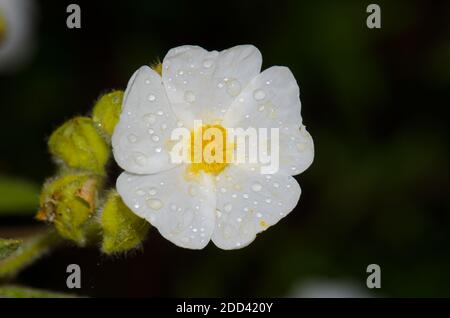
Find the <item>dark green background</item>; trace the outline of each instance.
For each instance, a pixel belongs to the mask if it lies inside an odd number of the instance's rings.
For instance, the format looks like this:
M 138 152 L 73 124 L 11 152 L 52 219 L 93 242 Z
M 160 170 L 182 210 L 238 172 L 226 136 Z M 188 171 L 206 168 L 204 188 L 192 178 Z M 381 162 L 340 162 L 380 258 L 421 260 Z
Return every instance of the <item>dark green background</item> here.
M 185 44 L 196 44 L 210 50 L 220 50 L 239 44 L 255 44 L 263 54 L 263 69 L 275 65 L 286 65 L 292 70 L 300 86 L 303 119 L 315 141 L 316 155 L 313 165 L 298 178 L 304 192 L 296 210 L 246 248 L 235 251 L 221 251 L 211 244 L 203 251 L 184 250 L 163 239 L 153 228 L 142 250 L 123 257 L 106 257 L 94 249 L 62 249 L 38 262 L 19 277 L 18 282 L 36 287 L 65 291 L 66 266 L 71 263 L 81 264 L 83 289 L 78 293 L 91 296 L 279 296 L 292 295 L 294 289 L 305 281 L 315 279 L 351 282 L 373 296 L 450 296 L 449 122 L 448 117 L 450 78 L 450 3 L 433 1 L 377 1 L 382 11 L 382 29 L 370 30 L 365 26 L 367 1 L 256 1 L 178 2 L 163 1 L 71 1 L 82 5 L 82 30 L 66 29 L 66 1 L 39 1 L 39 23 L 36 31 L 38 48 L 30 64 L 19 73 L 0 77 L 0 127 L 1 141 L 0 172 L 34 180 L 41 184 L 55 169 L 46 148 L 46 138 L 62 122 L 76 115 L 88 113 L 99 94 L 114 88 L 124 89 L 129 78 L 138 67 L 163 57 L 170 48 Z M 382 271 L 382 288 L 376 292 L 365 288 L 366 266 L 372 263 L 380 264 Z M 36 224 L 28 218 L 9 218 L 1 222 L 3 226 Z

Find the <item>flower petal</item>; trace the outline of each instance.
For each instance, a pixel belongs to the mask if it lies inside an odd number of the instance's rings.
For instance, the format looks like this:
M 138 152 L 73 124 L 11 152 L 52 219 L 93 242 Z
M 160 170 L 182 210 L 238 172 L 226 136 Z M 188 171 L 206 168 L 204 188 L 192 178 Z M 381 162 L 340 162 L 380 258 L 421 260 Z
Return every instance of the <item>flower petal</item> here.
M 241 91 L 260 71 L 262 60 L 261 54 L 256 47 L 249 45 L 241 45 L 219 52 L 215 51 L 209 52 L 197 46 L 184 46 L 175 48 L 169 51 L 163 61 L 163 79 L 169 99 L 175 112 L 179 117 L 187 121 L 186 126 L 195 119 L 201 119 L 208 123 L 212 123 L 222 118 L 232 102 Z
M 300 127 L 302 122 L 301 113 L 301 105 L 299 97 L 299 88 L 293 75 L 287 67 L 274 66 L 264 71 L 252 80 L 232 104 L 224 117 L 224 126 L 229 127 L 239 127 L 245 129 L 249 127 L 261 128 L 268 128 L 288 126 L 293 126 Z
M 208 244 L 214 228 L 215 220 L 214 214 L 216 199 L 213 189 L 213 182 L 210 176 L 204 175 L 193 177 L 186 175 L 186 166 L 180 166 L 173 169 L 151 175 L 135 175 L 125 172 L 120 175 L 116 184 L 118 192 L 127 206 L 135 213 L 148 221 L 160 231 L 161 235 L 178 246 L 193 249 L 202 249 Z
M 125 93 L 119 122 L 115 128 L 112 138 L 112 144 L 115 159 L 120 166 L 127 171 L 140 174 L 153 173 L 168 169 L 174 166 L 170 161 L 170 135 L 172 131 L 177 125 L 177 119 L 170 107 L 161 78 L 158 74 L 147 66 L 142 66 L 132 77 L 129 82 Z
M 216 178 L 217 208 L 217 215 L 216 226 L 212 238 L 213 242 L 222 249 L 237 249 L 248 245 L 255 239 L 256 234 L 275 224 L 294 209 L 299 199 L 301 191 L 299 185 L 294 178 L 286 174 L 264 175 L 232 165 Z
M 279 151 L 280 159 L 279 163 L 281 172 L 291 175 L 298 175 L 304 171 L 312 164 L 314 157 L 314 147 L 313 140 L 311 136 L 304 125 L 300 128 L 293 126 L 286 126 L 281 129 L 279 138 L 280 146 Z

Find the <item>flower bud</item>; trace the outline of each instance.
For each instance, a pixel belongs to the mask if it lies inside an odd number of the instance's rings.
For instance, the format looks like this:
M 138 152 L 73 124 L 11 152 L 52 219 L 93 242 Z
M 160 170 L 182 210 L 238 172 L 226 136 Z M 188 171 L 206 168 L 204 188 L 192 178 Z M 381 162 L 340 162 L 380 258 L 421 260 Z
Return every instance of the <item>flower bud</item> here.
M 78 117 L 69 120 L 52 133 L 48 142 L 50 153 L 70 168 L 75 168 L 88 170 L 101 175 L 105 175 L 104 167 L 109 157 L 110 150 L 104 139 L 100 136 L 95 127 L 92 119 L 85 117 Z
M 40 210 L 36 216 L 37 220 L 47 221 L 53 223 L 60 235 L 75 242 L 80 245 L 85 245 L 89 233 L 87 233 L 88 222 L 95 212 L 97 198 L 98 188 L 100 181 L 98 177 L 89 174 L 82 173 L 78 174 L 70 174 L 61 176 L 46 183 L 42 191 L 40 199 Z
M 148 231 L 150 224 L 137 216 L 124 204 L 120 196 L 114 191 L 109 194 L 106 202 L 104 206 L 101 218 L 101 222 L 103 230 L 103 238 L 102 251 L 107 254 L 123 252 L 134 248 L 140 245 L 144 239 Z
M 124 95 L 123 91 L 117 90 L 118 91 L 113 91 L 102 96 L 99 99 L 96 103 L 93 109 L 92 116 L 94 122 L 108 137 L 112 137 L 111 136 L 117 123 L 118 123 L 122 105 L 123 95 Z

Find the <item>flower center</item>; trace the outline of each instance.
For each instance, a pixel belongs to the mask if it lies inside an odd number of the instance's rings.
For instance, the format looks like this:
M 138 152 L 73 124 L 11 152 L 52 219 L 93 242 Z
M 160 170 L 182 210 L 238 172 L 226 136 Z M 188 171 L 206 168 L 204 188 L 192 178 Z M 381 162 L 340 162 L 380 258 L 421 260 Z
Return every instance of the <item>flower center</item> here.
M 217 123 L 213 125 L 202 125 L 199 129 L 191 131 L 190 146 L 189 154 L 191 163 L 189 167 L 189 172 L 198 173 L 201 171 L 213 174 L 218 174 L 224 170 L 228 164 L 233 150 L 232 144 L 227 144 L 227 129 Z
M 2 44 L 6 37 L 7 25 L 5 17 L 3 12 L 0 7 L 0 45 Z

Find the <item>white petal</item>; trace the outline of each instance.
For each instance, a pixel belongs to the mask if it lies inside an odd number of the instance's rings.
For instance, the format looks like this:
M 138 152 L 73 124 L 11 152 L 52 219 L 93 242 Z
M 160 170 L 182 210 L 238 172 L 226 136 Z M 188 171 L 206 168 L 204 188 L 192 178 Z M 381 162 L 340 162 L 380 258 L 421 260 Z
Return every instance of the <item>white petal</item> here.
M 295 208 L 300 196 L 301 191 L 299 185 L 293 177 L 280 173 L 272 175 L 263 175 L 232 165 L 216 178 L 217 208 L 217 215 L 216 226 L 212 238 L 213 242 L 222 249 L 232 249 L 241 248 L 251 243 L 255 239 L 256 234 L 275 224 Z
M 212 179 L 208 176 L 204 175 L 193 178 L 187 176 L 184 165 L 173 169 L 151 175 L 135 175 L 125 172 L 120 175 L 116 184 L 118 192 L 127 206 L 135 213 L 148 221 L 160 231 L 161 235 L 178 246 L 193 249 L 202 249 L 208 244 L 214 228 L 215 220 L 214 212 L 216 203 Z
M 307 169 L 312 164 L 314 157 L 314 147 L 313 140 L 311 136 L 304 125 L 300 129 L 295 126 L 285 126 L 280 131 L 280 149 L 279 153 L 280 157 L 280 171 L 290 175 L 296 175 L 301 173 Z
M 215 51 L 209 52 L 197 46 L 183 46 L 170 50 L 163 61 L 163 80 L 174 111 L 179 117 L 187 121 L 186 126 L 195 119 L 202 119 L 207 123 L 211 123 L 221 119 L 234 99 L 249 82 L 254 77 L 260 72 L 262 60 L 260 52 L 252 45 L 241 45 L 219 52 Z
M 115 128 L 112 138 L 113 153 L 116 161 L 124 170 L 134 173 L 154 173 L 159 171 L 166 170 L 174 166 L 170 161 L 170 135 L 172 131 L 177 125 L 177 120 L 169 104 L 161 78 L 158 74 L 147 66 L 142 66 L 132 77 L 129 82 L 125 93 L 119 122 Z
M 248 85 L 236 99 L 230 107 L 224 118 L 224 126 L 229 127 L 240 127 L 245 129 L 249 127 L 260 128 L 258 127 L 268 128 L 288 126 L 293 126 L 300 127 L 302 122 L 301 113 L 301 105 L 299 95 L 299 88 L 293 75 L 289 69 L 285 67 L 275 66 L 264 71 L 252 80 Z

